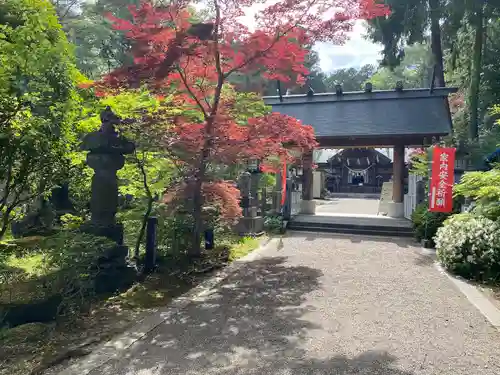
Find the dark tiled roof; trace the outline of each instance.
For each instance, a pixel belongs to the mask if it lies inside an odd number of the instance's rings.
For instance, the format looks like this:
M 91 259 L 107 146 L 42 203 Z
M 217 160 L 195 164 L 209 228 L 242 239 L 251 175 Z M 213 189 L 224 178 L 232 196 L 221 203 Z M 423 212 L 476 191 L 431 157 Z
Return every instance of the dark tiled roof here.
M 423 135 L 436 136 L 449 134 L 451 130 L 451 121 L 448 107 L 446 101 L 449 94 L 457 90 L 452 88 L 436 88 L 431 93 L 429 89 L 406 90 L 402 92 L 392 91 L 376 91 L 369 93 L 362 92 L 346 93 L 338 96 L 334 93 L 322 94 L 316 94 L 310 98 L 305 95 L 283 96 L 283 103 L 276 97 L 264 97 L 265 103 L 272 106 L 273 111 L 288 115 L 299 119 L 304 124 L 313 126 L 317 137 L 326 137 L 401 136 Z
M 370 165 L 374 163 L 384 165 L 388 165 L 392 163 L 391 159 L 384 155 L 378 151 L 372 148 L 348 148 L 341 151 L 334 155 L 329 159 L 328 163 L 341 164 L 343 160 L 351 159 L 352 160 L 359 160 L 364 164 Z

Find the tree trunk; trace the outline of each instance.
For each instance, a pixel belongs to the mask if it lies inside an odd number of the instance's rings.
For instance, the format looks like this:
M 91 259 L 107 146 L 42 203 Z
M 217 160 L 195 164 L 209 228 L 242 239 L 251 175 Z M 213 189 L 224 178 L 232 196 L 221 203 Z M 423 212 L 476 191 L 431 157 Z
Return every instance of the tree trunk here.
M 0 230 L 0 240 L 2 240 L 6 233 L 8 229 L 11 222 L 11 220 L 10 216 L 15 206 L 8 206 L 5 210 L 2 216 L 1 215 L 2 222 Z
M 139 264 L 140 250 L 140 246 L 143 241 L 148 220 L 150 216 L 152 211 L 153 201 L 152 197 L 148 197 L 148 200 L 146 212 L 144 214 L 143 219 L 138 237 L 136 241 L 134 252 L 134 256 L 136 264 L 137 265 Z
M 202 189 L 206 176 L 206 168 L 213 144 L 212 136 L 215 117 L 217 115 L 223 86 L 226 76 L 223 72 L 221 64 L 221 59 L 218 42 L 219 32 L 219 27 L 221 23 L 221 15 L 219 5 L 217 0 L 213 3 L 215 10 L 215 18 L 213 34 L 215 66 L 217 71 L 218 78 L 210 113 L 208 116 L 203 109 L 203 105 L 199 104 L 203 111 L 206 124 L 205 129 L 205 140 L 197 170 L 195 172 L 195 187 L 193 197 L 193 215 L 194 223 L 192 243 L 188 250 L 191 257 L 197 257 L 201 255 L 201 237 L 203 229 L 203 222 L 202 211 L 204 202 L 204 198 Z M 192 95 L 194 99 L 197 96 Z
M 470 109 L 470 118 L 469 139 L 475 139 L 478 137 L 478 118 L 479 96 L 479 92 L 481 76 L 482 66 L 483 43 L 484 25 L 484 21 L 483 6 L 478 4 L 474 19 L 474 27 L 475 37 L 473 51 L 472 66 L 472 70 L 469 95 Z
M 192 240 L 191 246 L 189 246 L 188 251 L 189 256 L 194 257 L 199 257 L 201 254 L 201 237 L 203 229 L 203 225 L 202 210 L 204 202 L 202 189 L 206 170 L 206 161 L 207 157 L 204 156 L 209 153 L 205 150 L 202 153 L 200 165 L 196 174 L 195 181 L 193 200 L 193 217 L 194 223 Z
M 0 240 L 2 240 L 7 231 L 9 222 L 6 217 L 3 221 L 2 219 L 2 225 L 0 231 Z
M 195 182 L 193 198 L 193 217 L 194 223 L 192 241 L 190 248 L 189 246 L 188 254 L 192 257 L 199 257 L 201 254 L 201 238 L 203 230 L 203 222 L 202 211 L 204 202 L 203 189 L 203 183 L 205 179 L 206 172 L 206 168 L 212 145 L 211 137 L 214 120 L 213 115 L 206 120 L 206 139 L 204 147 L 202 151 L 198 167 L 195 174 Z
M 439 0 L 429 0 L 429 6 L 431 25 L 431 49 L 435 66 L 435 87 L 445 87 L 445 85 L 443 55 L 441 39 L 441 32 L 439 22 L 441 15 L 440 4 Z
M 140 246 L 143 241 L 148 220 L 151 214 L 153 206 L 153 197 L 147 181 L 147 174 L 144 165 L 144 155 L 143 157 L 143 161 L 139 160 L 137 154 L 135 154 L 136 162 L 139 169 L 142 175 L 143 181 L 143 185 L 147 198 L 147 208 L 144 214 L 142 223 L 135 246 L 134 253 L 134 257 L 137 266 L 139 262 L 140 252 Z

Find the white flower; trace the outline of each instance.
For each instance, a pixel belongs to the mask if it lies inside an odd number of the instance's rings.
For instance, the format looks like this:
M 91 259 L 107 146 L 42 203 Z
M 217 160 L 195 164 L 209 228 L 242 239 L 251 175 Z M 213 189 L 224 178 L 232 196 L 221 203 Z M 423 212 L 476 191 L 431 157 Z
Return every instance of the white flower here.
M 435 240 L 438 257 L 443 265 L 449 269 L 456 269 L 459 264 L 472 264 L 479 265 L 480 271 L 488 272 L 487 267 L 496 267 L 500 268 L 500 223 L 494 222 L 486 218 L 467 213 L 451 216 L 437 232 Z M 478 275 L 465 275 L 463 276 L 473 277 Z M 462 267 L 459 269 L 469 269 Z

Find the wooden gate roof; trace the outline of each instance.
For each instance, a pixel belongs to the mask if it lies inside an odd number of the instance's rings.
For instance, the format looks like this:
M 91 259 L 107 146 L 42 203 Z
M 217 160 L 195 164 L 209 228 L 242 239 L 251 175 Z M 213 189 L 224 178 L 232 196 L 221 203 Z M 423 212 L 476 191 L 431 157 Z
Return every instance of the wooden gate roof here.
M 312 126 L 320 143 L 326 146 L 328 142 L 321 142 L 328 139 L 367 139 L 364 143 L 373 145 L 394 144 L 395 139 L 400 138 L 408 140 L 412 139 L 418 144 L 425 137 L 438 137 L 448 135 L 452 128 L 450 112 L 447 100 L 450 93 L 456 92 L 456 88 L 436 88 L 432 89 L 413 89 L 386 91 L 331 93 L 308 95 L 294 95 L 282 96 L 282 102 L 278 96 L 264 97 L 265 103 L 271 106 L 273 111 L 294 117 L 301 120 L 303 124 Z M 385 144 L 383 138 L 387 140 Z

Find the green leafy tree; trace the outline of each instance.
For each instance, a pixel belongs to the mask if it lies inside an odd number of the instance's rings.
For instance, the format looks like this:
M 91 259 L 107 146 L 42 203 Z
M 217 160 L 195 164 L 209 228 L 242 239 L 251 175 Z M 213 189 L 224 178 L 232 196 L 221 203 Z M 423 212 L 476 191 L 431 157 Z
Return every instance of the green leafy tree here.
M 127 10 L 128 6 L 139 4 L 140 0 L 50 0 L 54 6 L 59 20 L 69 40 L 75 47 L 76 62 L 78 69 L 88 77 L 95 79 L 126 63 L 130 62 L 128 54 L 130 45 L 122 35 L 111 28 L 109 23 L 105 18 L 105 14 L 109 12 L 120 15 L 125 18 L 130 15 Z
M 310 47 L 309 52 L 304 65 L 309 71 L 305 84 L 301 86 L 297 85 L 290 87 L 290 93 L 295 94 L 305 94 L 310 89 L 314 90 L 315 93 L 322 93 L 328 91 L 328 89 L 325 80 L 325 74 L 321 70 L 319 66 L 319 54 Z
M 475 212 L 490 219 L 495 220 L 500 219 L 500 166 L 497 166 L 490 171 L 482 172 L 470 172 L 465 174 L 459 184 L 455 186 L 454 191 L 455 195 L 471 198 L 475 201 L 476 205 L 474 209 Z
M 100 112 L 108 106 L 125 121 L 118 130 L 136 143 L 136 151 L 131 155 L 127 157 L 125 165 L 117 174 L 120 182 L 119 190 L 122 195 L 132 195 L 137 202 L 145 203 L 138 205 L 137 209 L 127 213 L 126 217 L 128 221 L 133 221 L 139 228 L 133 228 L 135 241 L 135 252 L 138 257 L 140 247 L 143 242 L 147 220 L 152 211 L 155 197 L 160 196 L 169 185 L 171 180 L 175 177 L 175 166 L 169 154 L 167 149 L 163 149 L 159 142 L 161 135 L 169 125 L 169 120 L 172 116 L 181 114 L 182 110 L 172 105 L 170 98 L 157 98 L 145 90 L 129 90 L 92 102 L 85 109 L 86 114 L 78 124 L 77 131 L 82 134 L 97 130 L 100 125 Z M 72 159 L 79 177 L 73 179 L 72 192 L 88 201 L 92 173 L 85 163 L 85 156 L 83 152 L 74 152 Z
M 445 86 L 445 69 L 444 62 L 447 61 L 446 78 L 454 85 L 461 87 L 466 98 L 465 102 L 466 110 L 461 112 L 458 121 L 460 127 L 466 126 L 465 139 L 476 140 L 480 134 L 483 120 L 488 108 L 497 101 L 486 101 L 484 96 L 486 59 L 491 58 L 495 61 L 499 55 L 486 53 L 490 44 L 496 44 L 494 37 L 489 36 L 489 29 L 494 28 L 498 21 L 500 1 L 496 0 L 485 1 L 469 0 L 384 0 L 390 5 L 392 12 L 389 17 L 380 17 L 370 21 L 370 37 L 375 41 L 380 42 L 384 45 L 382 65 L 395 69 L 404 59 L 409 45 L 426 41 L 430 44 L 432 55 L 431 65 L 435 67 L 435 85 Z M 461 128 L 458 133 L 464 133 Z M 463 139 L 462 134 L 457 135 Z
M 123 19 L 132 20 L 131 14 L 128 10 L 128 6 L 138 6 L 141 0 L 51 0 L 56 8 L 58 16 L 69 41 L 75 45 L 76 60 L 78 69 L 88 77 L 93 79 L 97 79 L 117 68 L 132 62 L 130 54 L 131 46 L 130 42 L 125 38 L 123 34 L 113 29 L 105 14 L 111 13 Z M 196 12 L 197 16 L 203 17 L 202 12 Z
M 437 87 L 445 87 L 443 55 L 440 24 L 444 14 L 443 8 L 445 0 L 409 0 L 405 1 L 397 0 L 386 0 L 383 2 L 391 8 L 391 14 L 387 17 L 378 17 L 369 21 L 369 35 L 372 40 L 383 44 L 383 54 L 382 65 L 391 68 L 398 66 L 404 59 L 407 45 L 429 41 L 429 36 L 428 31 L 430 31 L 430 42 L 433 60 L 432 65 L 436 67 L 435 76 L 435 83 Z
M 499 23 L 498 19 L 500 8 L 500 2 L 496 0 L 484 2 L 461 0 L 450 0 L 447 9 L 447 17 L 443 25 L 444 29 L 443 37 L 444 45 L 448 48 L 447 61 L 450 68 L 449 78 L 452 84 L 461 87 L 466 94 L 465 101 L 467 111 L 460 121 L 465 123 L 466 129 L 458 129 L 460 138 L 474 140 L 480 136 L 482 125 L 490 129 L 493 122 L 484 121 L 491 105 L 498 102 L 498 77 L 500 70 L 497 66 L 499 52 Z
M 58 22 L 54 7 L 46 0 L 3 0 L 0 4 L 0 204 L 0 238 L 4 236 L 13 217 L 23 204 L 32 202 L 36 198 L 48 193 L 66 172 L 68 165 L 67 153 L 76 140 L 71 125 L 74 119 L 78 97 L 75 91 L 75 82 L 80 78 L 73 61 L 73 52 Z
M 353 68 L 343 69 L 339 69 L 330 74 L 326 76 L 324 80 L 327 91 L 331 92 L 335 91 L 335 86 L 338 84 L 342 85 L 343 91 L 347 92 L 350 91 L 357 91 L 362 90 L 365 82 L 371 79 L 376 69 L 373 65 L 365 65 L 359 69 Z
M 84 0 L 50 0 L 54 7 L 60 23 L 64 26 L 68 21 L 77 17 L 78 15 L 78 10 L 81 5 L 86 1 Z
M 319 54 L 310 47 L 308 49 L 309 52 L 304 65 L 309 71 L 306 81 L 304 85 L 288 84 L 282 83 L 280 84 L 282 95 L 288 94 L 305 94 L 311 87 L 317 94 L 328 91 L 325 79 L 325 75 L 321 70 L 319 66 Z M 260 71 L 248 73 L 240 73 L 236 74 L 230 78 L 230 82 L 240 91 L 249 92 L 256 92 L 263 95 L 272 96 L 278 95 L 278 90 L 277 81 L 265 79 L 262 75 Z M 294 77 L 292 77 L 291 82 L 294 82 Z
M 371 76 L 370 81 L 375 89 L 395 89 L 397 81 L 402 81 L 405 88 L 422 88 L 430 86 L 433 68 L 432 63 L 432 58 L 428 44 L 415 44 L 406 48 L 405 56 L 399 65 L 395 68 L 391 68 L 382 66 Z
M 466 173 L 462 178 L 460 183 L 454 187 L 454 194 L 460 196 L 473 199 L 475 203 L 474 212 L 493 220 L 500 220 L 500 165 L 497 160 L 492 160 L 493 168 L 488 171 L 479 171 Z M 485 156 L 490 154 L 500 146 L 500 122 L 497 120 L 492 128 L 483 130 L 479 138 L 474 145 L 471 154 L 475 157 L 474 161 L 481 164 L 485 164 Z M 500 115 L 500 106 L 494 106 L 491 112 L 493 117 Z

